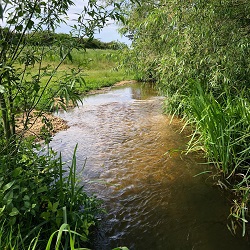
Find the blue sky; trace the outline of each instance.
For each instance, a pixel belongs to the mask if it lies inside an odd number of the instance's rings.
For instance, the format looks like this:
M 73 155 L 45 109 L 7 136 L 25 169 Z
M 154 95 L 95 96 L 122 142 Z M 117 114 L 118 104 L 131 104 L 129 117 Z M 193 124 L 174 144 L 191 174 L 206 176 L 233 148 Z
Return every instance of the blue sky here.
M 131 40 L 130 42 L 129 39 L 125 37 L 120 35 L 117 30 L 119 28 L 118 27 L 114 22 L 110 21 L 103 29 L 100 33 L 98 31 L 95 35 L 95 39 L 96 38 L 104 42 L 117 41 L 123 42 L 127 44 L 131 44 Z M 78 13 L 83 9 L 83 5 L 88 1 L 84 0 L 75 0 L 74 2 L 75 6 L 71 6 L 71 7 L 68 12 L 68 19 L 67 23 L 71 25 L 73 24 L 73 21 L 72 20 L 77 17 L 74 13 Z M 57 32 L 66 33 L 68 33 L 70 31 L 70 27 L 66 25 L 61 25 L 61 27 L 57 29 Z

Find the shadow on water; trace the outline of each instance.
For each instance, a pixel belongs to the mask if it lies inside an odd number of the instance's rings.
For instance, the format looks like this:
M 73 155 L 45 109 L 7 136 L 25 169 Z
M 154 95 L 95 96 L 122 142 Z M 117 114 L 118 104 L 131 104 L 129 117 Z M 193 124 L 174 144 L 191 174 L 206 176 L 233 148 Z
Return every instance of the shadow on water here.
M 104 250 L 119 246 L 125 245 L 131 249 L 152 249 L 156 250 L 195 249 L 209 250 L 220 249 L 249 249 L 249 245 L 241 238 L 233 237 L 227 229 L 227 216 L 229 212 L 229 204 L 209 180 L 208 176 L 202 175 L 198 177 L 192 177 L 205 169 L 202 158 L 195 154 L 186 155 L 182 153 L 188 138 L 188 130 L 180 133 L 181 125 L 176 118 L 170 124 L 170 117 L 163 115 L 161 111 L 162 97 L 157 96 L 155 91 L 148 86 L 134 84 L 117 88 L 106 93 L 87 97 L 83 100 L 83 105 L 66 113 L 60 111 L 59 116 L 68 121 L 70 128 L 55 135 L 51 145 L 55 150 L 62 151 L 65 160 L 69 160 L 75 145 L 78 143 L 78 149 L 77 156 L 79 165 L 83 164 L 87 158 L 84 174 L 80 176 L 85 184 L 87 192 L 95 194 L 104 201 L 107 212 L 102 221 L 101 230 L 97 233 L 93 249 Z

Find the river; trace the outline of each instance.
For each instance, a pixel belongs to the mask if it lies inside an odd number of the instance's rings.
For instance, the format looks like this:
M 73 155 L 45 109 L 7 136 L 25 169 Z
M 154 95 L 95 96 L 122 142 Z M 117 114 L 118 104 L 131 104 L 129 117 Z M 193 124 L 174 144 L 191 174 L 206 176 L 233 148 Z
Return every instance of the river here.
M 101 229 L 96 236 L 94 249 L 101 250 L 107 250 L 119 246 L 126 246 L 130 249 L 142 250 L 146 249 L 159 250 L 184 250 L 188 249 L 211 250 L 249 249 L 249 245 L 240 237 L 233 237 L 227 228 L 227 217 L 230 211 L 230 205 L 208 175 L 194 176 L 208 168 L 198 154 L 185 155 L 184 151 L 189 135 L 188 129 L 181 132 L 182 124 L 179 120 L 162 114 L 161 106 L 164 98 L 159 96 L 149 85 L 132 84 L 114 88 L 106 93 L 85 97 L 82 105 L 67 112 L 60 111 L 57 115 L 67 121 L 70 128 L 55 135 L 51 143 L 54 149 L 61 152 L 65 160 L 70 160 L 76 143 L 78 144 L 77 157 L 79 169 L 79 176 L 82 180 L 88 193 L 93 194 L 104 201 L 104 205 L 107 211 L 102 222 Z M 85 163 L 84 172 L 80 171 Z

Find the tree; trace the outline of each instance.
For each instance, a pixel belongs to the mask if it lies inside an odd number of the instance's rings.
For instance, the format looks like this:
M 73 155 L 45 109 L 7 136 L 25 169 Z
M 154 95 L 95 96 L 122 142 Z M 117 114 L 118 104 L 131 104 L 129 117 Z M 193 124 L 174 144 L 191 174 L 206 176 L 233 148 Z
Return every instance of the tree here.
M 59 103 L 63 108 L 71 100 L 75 105 L 78 98 L 75 92 L 75 85 L 84 82 L 78 69 L 73 70 L 64 74 L 60 79 L 56 79 L 55 74 L 66 58 L 72 59 L 71 54 L 72 49 L 78 47 L 77 39 L 61 39 L 61 36 L 54 36 L 54 32 L 60 24 L 65 23 L 67 12 L 74 2 L 70 0 L 53 0 L 43 1 L 37 0 L 27 1 L 23 0 L 17 1 L 4 1 L 0 3 L 0 15 L 2 22 L 0 33 L 0 116 L 1 121 L 0 129 L 6 144 L 5 150 L 9 151 L 9 145 L 15 145 L 22 135 L 22 133 L 17 138 L 16 127 L 16 116 L 21 113 L 25 115 L 24 130 L 27 130 L 33 124 L 29 124 L 29 118 L 31 113 L 38 105 L 42 106 L 41 102 L 44 96 L 48 95 L 48 100 L 44 101 L 48 106 L 53 104 L 54 99 L 58 97 Z M 107 10 L 95 0 L 91 0 L 87 4 L 83 0 L 81 12 L 79 11 L 76 23 L 72 26 L 70 35 L 75 38 L 79 37 L 93 37 L 94 32 L 104 26 L 107 20 L 114 18 L 119 19 L 119 16 L 111 4 Z M 56 65 L 45 64 L 46 58 L 52 53 L 60 55 L 60 62 Z M 36 41 L 32 45 L 30 42 L 32 39 Z
M 75 104 L 79 97 L 75 91 L 75 86 L 83 82 L 80 69 L 74 68 L 57 73 L 66 58 L 72 60 L 71 50 L 80 48 L 78 41 L 83 37 L 92 38 L 95 30 L 101 29 L 110 18 L 119 19 L 119 15 L 112 6 L 107 9 L 94 0 L 82 1 L 82 9 L 69 35 L 55 35 L 56 27 L 65 21 L 64 17 L 74 2 L 70 0 L 5 0 L 0 2 L 0 16 L 1 20 L 0 35 L 0 222 L 1 248 L 6 249 L 35 249 L 35 244 L 40 249 L 44 249 L 45 244 L 51 245 L 53 237 L 62 224 L 60 232 L 64 231 L 57 240 L 56 248 L 64 244 L 64 249 L 73 248 L 74 242 L 80 246 L 85 246 L 88 239 L 89 228 L 95 224 L 97 213 L 101 212 L 100 203 L 93 197 L 89 197 L 83 190 L 83 186 L 78 183 L 76 173 L 77 171 L 75 149 L 71 166 L 65 166 L 61 158 L 49 148 L 41 154 L 37 154 L 38 145 L 29 140 L 23 140 L 23 133 L 33 125 L 30 118 L 42 116 L 43 109 L 52 107 L 55 100 L 64 109 L 71 100 Z M 17 115 L 22 115 L 24 119 L 22 132 L 17 133 Z M 59 63 L 53 63 L 50 57 L 59 57 Z M 76 234 L 72 240 L 71 229 Z M 45 124 L 49 125 L 49 121 L 45 120 Z
M 133 42 L 130 57 L 137 60 L 129 60 L 131 68 L 135 69 L 139 75 L 146 80 L 150 77 L 161 81 L 161 86 L 165 86 L 172 93 L 185 84 L 188 86 L 187 81 L 190 79 L 196 79 L 203 82 L 209 88 L 215 90 L 219 93 L 225 84 L 231 88 L 235 88 L 249 87 L 249 73 L 248 69 L 249 47 L 248 43 L 249 33 L 248 13 L 250 6 L 249 2 L 244 0 L 240 1 L 216 1 L 212 0 L 208 1 L 198 0 L 200 1 L 141 1 L 140 4 L 135 4 L 130 7 L 128 12 L 127 25 L 123 27 L 123 31 L 133 35 Z
M 161 91 L 167 96 L 165 108 L 168 112 L 184 116 L 189 124 L 190 121 L 195 131 L 190 144 L 192 149 L 203 149 L 210 162 L 213 162 L 221 176 L 221 180 L 236 196 L 230 215 L 238 222 L 242 222 L 243 236 L 246 232 L 247 212 L 249 206 L 249 192 L 250 118 L 249 100 L 250 88 L 250 72 L 249 68 L 250 60 L 250 24 L 249 20 L 250 2 L 246 0 L 193 0 L 189 1 L 179 0 L 172 0 L 131 2 L 128 7 L 127 2 L 123 5 L 127 14 L 126 22 L 121 31 L 132 36 L 133 40 L 131 49 L 127 51 L 124 61 L 126 68 L 131 70 L 137 74 L 138 79 L 146 81 L 154 80 Z M 235 233 L 236 225 L 233 221 L 233 230 Z

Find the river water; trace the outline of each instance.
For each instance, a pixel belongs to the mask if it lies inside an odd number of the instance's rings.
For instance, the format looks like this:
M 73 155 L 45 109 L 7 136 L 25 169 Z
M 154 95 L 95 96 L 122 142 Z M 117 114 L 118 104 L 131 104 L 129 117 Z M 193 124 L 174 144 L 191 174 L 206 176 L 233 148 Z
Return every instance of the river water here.
M 203 163 L 202 158 L 195 154 L 185 155 L 183 151 L 188 140 L 188 131 L 180 132 L 182 125 L 178 120 L 162 114 L 161 108 L 163 100 L 149 85 L 132 84 L 114 88 L 106 93 L 90 96 L 85 98 L 82 105 L 67 112 L 62 111 L 57 115 L 68 121 L 70 128 L 55 135 L 51 144 L 54 149 L 61 152 L 65 160 L 70 160 L 76 143 L 78 143 L 77 158 L 79 169 L 79 176 L 82 180 L 88 193 L 94 194 L 103 200 L 107 212 L 102 221 L 101 229 L 96 236 L 94 249 L 105 250 L 124 245 L 130 249 L 175 250 L 188 249 L 211 250 L 250 249 L 249 245 L 241 237 L 233 237 L 227 229 L 229 206 L 228 202 L 221 194 L 207 175 L 194 176 L 207 168 Z M 84 172 L 80 171 L 85 162 Z

